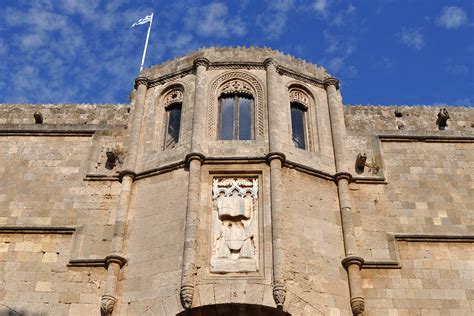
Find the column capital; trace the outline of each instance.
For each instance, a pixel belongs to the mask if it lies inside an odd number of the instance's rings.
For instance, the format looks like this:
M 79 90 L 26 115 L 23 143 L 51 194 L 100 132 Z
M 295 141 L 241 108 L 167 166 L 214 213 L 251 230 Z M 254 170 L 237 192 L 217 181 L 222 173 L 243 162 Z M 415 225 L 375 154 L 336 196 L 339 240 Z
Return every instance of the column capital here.
M 275 59 L 271 58 L 266 58 L 263 62 L 264 66 L 267 68 L 271 65 L 272 65 L 276 67 L 278 66 L 278 64 Z
M 188 154 L 187 154 L 185 158 L 185 163 L 188 167 L 192 160 L 198 160 L 201 162 L 203 162 L 206 158 L 204 154 L 197 152 L 192 152 Z
M 350 182 L 352 179 L 352 174 L 351 174 L 347 172 L 339 172 L 335 174 L 334 177 L 335 182 L 337 183 L 339 180 L 344 179 L 348 180 Z
M 286 157 L 284 153 L 280 152 L 269 152 L 265 157 L 265 158 L 269 164 L 272 160 L 276 159 L 280 160 L 282 164 L 286 161 Z
M 193 65 L 196 70 L 199 66 L 203 66 L 207 69 L 209 67 L 210 61 L 206 58 L 202 57 L 198 57 L 200 58 L 196 58 L 193 62 Z
M 323 83 L 324 83 L 325 88 L 326 88 L 331 85 L 335 86 L 336 89 L 339 89 L 340 84 L 339 80 L 333 77 L 328 77 L 330 78 L 326 78 Z
M 148 84 L 148 78 L 144 77 L 137 77 L 135 80 L 135 82 L 134 87 L 137 88 L 141 85 L 145 85 L 147 88 Z
M 363 267 L 362 266 L 364 263 L 364 259 L 361 257 L 353 255 L 349 255 L 351 256 L 345 256 L 347 257 L 343 258 L 341 262 L 345 269 L 347 270 L 350 265 L 355 265 L 359 266 L 359 269 Z
M 120 268 L 124 266 L 126 264 L 127 260 L 126 258 L 120 255 L 114 254 L 112 254 L 105 257 L 105 263 L 106 267 L 108 267 L 110 263 L 117 263 L 120 267 Z

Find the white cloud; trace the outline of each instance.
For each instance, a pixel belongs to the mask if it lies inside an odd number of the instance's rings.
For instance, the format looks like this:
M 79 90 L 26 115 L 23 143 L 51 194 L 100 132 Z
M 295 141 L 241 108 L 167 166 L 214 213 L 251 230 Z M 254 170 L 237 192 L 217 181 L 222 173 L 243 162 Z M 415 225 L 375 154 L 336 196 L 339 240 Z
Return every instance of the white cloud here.
M 313 4 L 313 9 L 318 13 L 324 16 L 326 16 L 328 12 L 328 5 L 326 0 L 315 0 L 315 1 Z
M 293 8 L 294 2 L 293 0 L 279 0 L 275 1 L 266 1 L 268 9 L 261 14 L 257 16 L 257 24 L 261 29 L 267 38 L 274 40 L 279 39 L 284 30 L 286 26 L 289 11 Z
M 412 29 L 407 29 L 403 28 L 401 33 L 398 34 L 399 37 L 401 42 L 409 47 L 419 50 L 423 47 L 425 43 L 423 34 L 418 30 Z
M 449 7 L 445 7 L 442 11 L 440 16 L 438 20 L 438 24 L 448 29 L 455 29 L 468 24 L 468 20 L 467 15 L 463 9 L 455 6 L 451 6 Z
M 229 18 L 228 13 L 228 8 L 226 4 L 221 2 L 213 2 L 208 5 L 200 7 L 193 7 L 189 8 L 187 18 L 186 17 L 188 29 L 196 30 L 197 34 L 207 37 L 225 38 L 233 35 L 238 36 L 242 36 L 246 34 L 246 27 L 243 21 L 239 17 L 233 18 Z
M 332 24 L 333 23 L 338 26 L 346 24 L 347 21 L 350 17 L 355 15 L 356 13 L 356 7 L 349 3 L 346 8 L 338 12 L 332 20 Z

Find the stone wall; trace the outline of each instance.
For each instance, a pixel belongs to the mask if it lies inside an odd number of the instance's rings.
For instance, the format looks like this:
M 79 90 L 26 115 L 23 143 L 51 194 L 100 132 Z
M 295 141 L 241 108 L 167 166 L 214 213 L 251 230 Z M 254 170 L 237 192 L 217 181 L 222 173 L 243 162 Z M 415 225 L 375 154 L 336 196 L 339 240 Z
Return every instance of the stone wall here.
M 87 125 L 121 125 L 126 124 L 129 110 L 129 105 L 114 105 L 74 104 L 41 104 L 36 105 L 28 104 L 0 104 L 0 124 L 35 124 L 34 112 L 41 113 L 43 117 L 43 124 L 66 125 L 64 124 Z

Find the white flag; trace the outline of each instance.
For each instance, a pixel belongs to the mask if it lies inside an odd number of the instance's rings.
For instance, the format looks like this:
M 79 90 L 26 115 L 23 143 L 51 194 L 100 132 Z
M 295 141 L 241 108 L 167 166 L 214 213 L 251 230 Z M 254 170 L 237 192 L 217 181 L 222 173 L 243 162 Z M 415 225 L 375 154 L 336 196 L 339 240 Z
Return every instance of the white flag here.
M 152 14 L 150 15 L 149 15 L 139 20 L 139 21 L 132 24 L 131 28 L 136 26 L 139 25 L 145 24 L 152 21 L 153 14 Z

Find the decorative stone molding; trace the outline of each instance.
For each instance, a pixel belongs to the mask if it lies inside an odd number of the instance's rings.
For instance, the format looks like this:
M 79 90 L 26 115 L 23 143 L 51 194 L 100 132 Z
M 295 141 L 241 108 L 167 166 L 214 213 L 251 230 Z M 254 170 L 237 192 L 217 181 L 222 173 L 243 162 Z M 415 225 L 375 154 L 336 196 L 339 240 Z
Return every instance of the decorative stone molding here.
M 233 63 L 225 62 L 214 62 L 209 65 L 208 69 L 215 69 L 219 70 L 224 69 L 248 69 L 246 70 L 255 69 L 264 69 L 264 65 L 262 63 L 256 62 L 237 62 Z
M 277 66 L 277 72 L 281 75 L 282 75 L 307 83 L 321 88 L 325 88 L 324 82 L 314 77 L 306 76 L 281 66 Z
M 101 309 L 100 307 L 101 315 L 104 316 L 108 316 L 112 315 L 117 300 L 114 296 L 110 295 L 102 295 L 101 300 Z
M 161 102 L 160 102 L 165 108 L 175 103 L 182 103 L 184 98 L 183 90 L 180 88 L 173 88 L 171 89 L 162 95 Z
M 229 273 L 234 272 L 241 273 L 258 271 L 259 266 L 258 261 L 259 253 L 258 212 L 259 208 L 258 201 L 258 193 L 259 187 L 257 178 L 244 178 L 227 177 L 223 178 L 214 178 L 212 188 L 213 207 L 212 218 L 212 252 L 210 262 L 210 273 Z
M 307 93 L 303 90 L 298 88 L 290 88 L 289 92 L 289 96 L 290 102 L 295 102 L 302 105 L 303 106 L 304 106 L 307 110 L 310 105 L 310 98 Z
M 137 77 L 135 80 L 135 86 L 134 84 L 135 89 L 138 88 L 139 85 L 143 85 L 147 86 L 149 82 L 149 80 L 145 77 Z
M 263 102 L 264 98 L 264 94 L 262 86 L 256 78 L 248 73 L 240 72 L 230 72 L 222 75 L 215 80 L 211 85 L 210 90 L 208 112 L 208 136 L 212 139 L 216 139 L 217 132 L 218 110 L 218 99 L 223 89 L 229 87 L 226 89 L 232 89 L 233 85 L 231 82 L 236 84 L 241 89 L 245 89 L 246 93 L 250 94 L 254 97 L 255 107 L 255 127 L 257 137 L 264 137 L 264 106 Z
M 126 263 L 127 262 L 126 258 L 123 257 L 119 255 L 113 254 L 105 257 L 105 261 L 106 267 L 108 267 L 110 263 L 116 263 L 121 267 L 119 268 L 123 267 Z
M 190 285 L 183 285 L 180 290 L 180 298 L 182 306 L 186 309 L 190 309 L 192 306 L 194 294 L 194 286 Z
M 282 284 L 275 284 L 273 287 L 273 294 L 274 300 L 276 304 L 279 308 L 282 308 L 284 304 L 286 297 L 286 289 L 284 285 Z
M 174 72 L 154 79 L 148 80 L 148 88 L 152 88 L 166 83 L 171 82 L 177 79 L 193 73 L 194 69 L 194 67 L 190 67 Z
M 219 94 L 225 94 L 240 93 L 250 95 L 252 95 L 252 87 L 244 81 L 236 79 L 237 80 L 233 80 L 229 81 L 222 86 L 219 90 Z
M 337 88 L 335 89 L 339 89 L 339 86 L 340 84 L 338 79 L 331 77 L 329 78 L 328 78 L 324 80 L 324 84 L 325 88 L 326 88 L 331 85 L 333 85 Z
M 345 269 L 347 270 L 349 266 L 354 264 L 359 266 L 360 269 L 362 267 L 364 263 L 364 259 L 362 257 L 356 256 L 345 256 L 347 257 L 343 258 L 341 262 Z
M 364 312 L 365 308 L 364 298 L 362 297 L 354 297 L 350 299 L 351 307 L 351 308 L 354 315 L 360 315 Z

